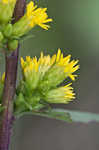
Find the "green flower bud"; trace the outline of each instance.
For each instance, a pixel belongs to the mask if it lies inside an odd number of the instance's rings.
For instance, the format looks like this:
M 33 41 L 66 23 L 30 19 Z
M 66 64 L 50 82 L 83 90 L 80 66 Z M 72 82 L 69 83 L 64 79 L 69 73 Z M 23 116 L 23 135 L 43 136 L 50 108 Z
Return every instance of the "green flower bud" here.
M 75 99 L 75 93 L 73 91 L 73 87 L 72 89 L 71 84 L 72 83 L 68 84 L 65 86 L 64 86 L 57 88 L 49 90 L 45 95 L 45 99 L 44 97 L 45 101 L 47 101 L 49 103 L 63 103 L 67 104 L 68 103 L 74 99 Z
M 0 33 L 0 43 L 4 38 L 4 37 L 1 31 Z
M 18 47 L 18 40 L 12 40 L 8 42 L 8 46 L 9 50 L 13 51 L 14 50 Z
M 9 5 L 6 5 L 6 6 L 2 4 L 0 4 L 0 15 L 1 13 L 0 18 L 0 22 L 2 23 L 6 23 L 11 19 L 12 15 L 11 9 L 10 9 Z
M 11 0 L 3 1 L 5 0 L 0 0 L 0 23 L 4 24 L 10 21 L 13 15 L 14 8 L 16 3 L 16 0 Z
M 5 26 L 4 31 L 5 32 L 3 32 L 6 37 L 10 37 L 12 33 L 12 24 L 9 24 Z

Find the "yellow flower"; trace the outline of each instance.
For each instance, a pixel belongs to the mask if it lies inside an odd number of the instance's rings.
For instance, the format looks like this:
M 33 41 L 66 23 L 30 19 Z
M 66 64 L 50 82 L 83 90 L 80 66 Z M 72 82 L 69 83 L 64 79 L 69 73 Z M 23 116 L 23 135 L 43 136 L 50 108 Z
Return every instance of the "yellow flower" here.
M 75 93 L 73 92 L 73 88 L 69 85 L 71 85 L 71 83 L 69 84 L 65 86 L 64 86 L 54 89 L 48 91 L 45 96 L 45 101 L 47 101 L 49 103 L 63 103 L 67 104 L 74 99 L 75 99 Z
M 61 83 L 68 77 L 69 77 L 73 80 L 75 80 L 75 76 L 77 76 L 73 74 L 79 67 L 79 65 L 77 65 L 78 61 L 79 60 L 74 60 L 70 61 L 71 55 L 64 57 L 63 54 L 59 48 L 58 51 L 58 52 L 51 57 L 50 55 L 44 56 L 43 52 L 41 52 L 41 55 L 39 59 L 36 57 L 31 58 L 30 56 L 26 56 L 26 60 L 25 61 L 22 57 L 21 60 L 21 64 L 23 76 L 24 85 L 32 92 L 34 91 L 35 93 L 35 88 L 37 92 L 38 90 L 38 94 L 36 93 L 38 95 L 45 101 L 49 103 L 64 103 L 66 104 L 71 101 L 75 98 L 75 93 L 73 92 L 73 88 L 71 87 L 71 83 L 64 86 L 60 86 L 59 88 L 60 83 Z
M 56 64 L 64 68 L 64 70 L 66 77 L 69 77 L 73 80 L 75 80 L 75 77 L 77 77 L 77 75 L 72 74 L 77 70 L 79 69 L 79 65 L 77 65 L 79 61 L 77 60 L 73 60 L 70 62 L 71 55 L 69 55 L 65 57 L 63 57 L 63 54 L 62 54 L 60 49 L 58 49 L 58 52 L 56 58 Z
M 23 79 L 29 82 L 29 84 L 33 84 L 33 88 L 34 87 L 36 88 L 37 86 L 44 91 L 48 90 L 53 87 L 55 88 L 55 87 L 61 83 L 68 77 L 70 77 L 73 81 L 77 75 L 72 74 L 79 68 L 79 65 L 77 65 L 78 61 L 79 60 L 75 61 L 75 60 L 70 61 L 70 57 L 72 57 L 69 55 L 65 57 L 63 57 L 63 54 L 62 54 L 60 49 L 58 49 L 58 53 L 53 55 L 52 58 L 50 55 L 44 56 L 42 52 L 40 58 L 39 57 L 38 61 L 36 57 L 30 58 L 30 56 L 26 56 L 26 58 L 25 62 L 23 58 L 21 58 L 21 64 L 23 76 Z M 35 81 L 35 85 L 34 83 Z
M 47 30 L 49 30 L 47 29 L 51 26 L 45 24 L 52 21 L 52 19 L 49 19 L 47 14 L 46 12 L 47 8 L 37 8 L 37 5 L 34 5 L 34 3 L 32 0 L 28 5 L 27 3 L 26 11 L 25 15 L 17 22 L 13 25 L 13 36 L 17 36 L 19 37 L 23 35 L 29 31 L 30 30 L 37 25 L 38 25 L 43 28 Z
M 45 73 L 51 66 L 52 65 L 50 56 L 49 55 L 47 56 L 43 56 L 43 53 L 41 53 L 41 56 L 38 61 L 36 57 L 32 58 L 29 57 L 31 56 L 26 56 L 26 60 L 25 62 L 23 58 L 21 58 L 21 65 L 23 73 L 25 76 L 28 76 L 29 73 L 33 73 L 36 72 L 36 73 L 41 75 L 39 76 L 44 76 Z
M 34 24 L 38 25 L 46 30 L 49 30 L 47 29 L 51 26 L 47 25 L 46 24 L 46 23 L 51 22 L 52 22 L 52 19 L 49 18 L 48 20 L 48 16 L 46 12 L 47 8 L 39 8 L 35 10 L 33 14 L 34 14 L 34 18 L 33 18 L 32 22 L 34 22 Z
M 75 80 L 75 78 L 77 75 L 72 74 L 77 70 L 79 69 L 79 65 L 77 65 L 78 61 L 77 59 L 76 61 L 74 60 L 70 61 L 71 55 L 69 55 L 65 57 L 63 57 L 63 54 L 62 54 L 60 49 L 58 49 L 58 52 L 56 56 L 56 54 L 51 57 L 49 56 L 51 55 L 46 56 L 45 57 L 41 51 L 41 55 L 39 59 L 38 58 L 38 61 L 36 57 L 32 58 L 29 57 L 31 56 L 26 56 L 26 61 L 23 60 L 23 58 L 21 58 L 21 64 L 23 72 L 25 73 L 31 71 L 29 72 L 34 71 L 40 73 L 38 74 L 43 74 L 44 76 L 45 72 L 47 72 L 51 67 L 52 69 L 59 68 L 62 70 L 63 70 L 63 72 L 65 76 L 66 77 L 64 78 L 69 77 L 73 80 Z
M 52 21 L 52 19 L 48 19 L 48 16 L 46 12 L 47 8 L 37 8 L 37 5 L 35 6 L 33 1 L 31 1 L 27 6 L 26 16 L 27 16 L 29 23 L 30 21 L 29 26 L 31 27 L 35 27 L 33 26 L 38 25 L 47 30 L 49 30 L 47 29 L 51 26 L 44 24 L 47 23 Z

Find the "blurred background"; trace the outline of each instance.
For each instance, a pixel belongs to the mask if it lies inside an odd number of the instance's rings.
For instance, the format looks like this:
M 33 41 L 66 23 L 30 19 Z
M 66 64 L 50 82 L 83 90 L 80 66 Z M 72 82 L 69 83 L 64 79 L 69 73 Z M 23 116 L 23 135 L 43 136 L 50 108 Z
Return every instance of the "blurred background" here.
M 49 17 L 53 18 L 53 23 L 51 23 L 51 27 L 49 31 L 45 31 L 37 27 L 32 30 L 33 38 L 29 39 L 26 41 L 22 42 L 21 47 L 20 56 L 26 57 L 26 55 L 35 56 L 39 57 L 42 50 L 46 54 L 50 54 L 52 55 L 57 52 L 57 48 L 61 48 L 65 56 L 66 55 L 71 54 L 74 59 L 80 59 L 80 69 L 78 72 L 79 76 L 76 81 L 73 85 L 75 89 L 77 95 L 74 101 L 67 105 L 57 105 L 57 107 L 74 110 L 84 111 L 96 113 L 99 113 L 99 98 L 98 100 L 99 78 L 98 76 L 99 72 L 98 64 L 99 62 L 99 0 L 36 0 L 34 2 L 40 6 L 48 8 L 48 13 Z M 74 123 L 70 124 L 50 119 L 33 116 L 24 116 L 23 118 L 19 119 L 15 125 L 14 129 L 14 133 L 12 139 L 11 150 L 85 150 L 99 150 L 99 124 L 97 123 L 82 124 L 78 123 Z M 0 57 L 1 61 L 0 62 L 0 66 L 2 73 L 4 70 L 4 58 Z M 19 71 L 18 77 L 20 73 L 20 66 Z M 3 63 L 3 68 L 2 65 L 2 61 Z

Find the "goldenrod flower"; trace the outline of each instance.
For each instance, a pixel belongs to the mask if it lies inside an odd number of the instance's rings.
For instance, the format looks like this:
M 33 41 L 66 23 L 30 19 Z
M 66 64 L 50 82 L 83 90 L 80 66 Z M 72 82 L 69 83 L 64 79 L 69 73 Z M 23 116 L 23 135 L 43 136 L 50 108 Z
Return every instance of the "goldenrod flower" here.
M 39 87 L 42 87 L 44 90 L 44 87 L 50 88 L 51 87 L 55 87 L 64 81 L 64 78 L 65 80 L 68 76 L 69 77 L 73 80 L 75 80 L 75 77 L 78 75 L 73 74 L 79 67 L 79 65 L 77 65 L 78 61 L 77 59 L 76 61 L 74 60 L 70 61 L 71 55 L 69 55 L 65 57 L 63 57 L 63 54 L 62 54 L 60 49 L 58 49 L 58 52 L 56 56 L 56 54 L 51 57 L 53 58 L 50 58 L 50 69 L 47 71 L 40 84 Z M 41 86 L 43 85 L 43 87 Z M 43 81 L 43 84 L 42 83 Z
M 44 75 L 46 71 L 47 73 L 47 70 L 51 67 L 52 63 L 51 59 L 49 55 L 47 56 L 43 56 L 43 54 L 41 51 L 41 56 L 38 61 L 36 57 L 32 58 L 29 57 L 31 56 L 26 56 L 26 60 L 25 62 L 23 58 L 21 58 L 21 65 L 24 77 L 27 78 L 28 78 L 28 74 L 31 74 L 35 72 L 35 73 L 40 75 L 39 76 L 41 79 Z
M 35 26 L 38 25 L 43 28 L 47 30 L 49 30 L 47 29 L 51 26 L 45 24 L 52 21 L 52 19 L 49 19 L 47 14 L 46 12 L 47 8 L 37 8 L 37 5 L 34 5 L 34 3 L 32 0 L 28 5 L 27 3 L 26 11 L 25 15 L 16 23 L 14 24 L 13 29 L 13 34 L 14 36 L 18 36 L 18 37 L 23 35 L 30 30 Z
M 34 5 L 33 1 L 32 1 L 27 5 L 27 9 L 26 14 L 27 18 L 30 23 L 31 24 L 27 24 L 31 27 L 35 27 L 33 26 L 38 25 L 47 30 L 49 27 L 49 26 L 44 23 L 47 23 L 52 21 L 52 19 L 48 19 L 48 16 L 46 12 L 47 8 L 37 8 L 37 5 Z
M 77 65 L 78 61 L 79 60 L 75 61 L 75 60 L 70 61 L 70 55 L 64 57 L 63 54 L 60 49 L 58 49 L 58 53 L 53 55 L 52 58 L 50 55 L 44 56 L 43 52 L 41 52 L 41 55 L 39 59 L 36 57 L 31 58 L 30 56 L 26 56 L 26 59 L 21 58 L 21 63 L 23 79 L 21 80 L 19 85 L 17 89 L 17 100 L 15 103 L 16 107 L 18 111 L 24 111 L 39 110 L 45 106 L 49 103 L 62 103 L 66 104 L 75 99 L 75 94 L 71 85 L 73 83 L 67 84 L 64 86 L 59 86 L 60 82 L 61 83 L 68 77 L 72 78 L 72 80 L 75 80 L 75 76 L 77 76 L 73 74 L 79 67 L 79 65 Z M 20 109 L 19 107 L 21 104 L 22 106 L 21 110 Z
M 73 89 L 70 85 L 72 84 L 68 84 L 68 85 L 54 89 L 48 91 L 45 96 L 45 101 L 47 101 L 49 103 L 65 103 L 66 104 L 73 100 L 75 97 L 75 92 L 74 94 Z
M 72 74 L 77 70 L 79 69 L 79 65 L 77 65 L 79 61 L 78 60 L 74 61 L 76 60 L 73 60 L 70 62 L 71 55 L 69 55 L 65 57 L 63 57 L 63 54 L 62 54 L 60 49 L 58 49 L 58 52 L 56 58 L 56 65 L 58 65 L 64 68 L 64 72 L 66 76 L 64 77 L 69 77 L 73 80 L 75 80 L 75 78 L 77 75 Z
M 41 55 L 38 61 L 36 57 L 32 58 L 29 57 L 31 56 L 26 56 L 26 61 L 23 60 L 23 58 L 21 58 L 21 65 L 24 79 L 34 85 L 35 82 L 35 89 L 38 86 L 44 90 L 44 89 L 46 90 L 48 88 L 55 87 L 61 83 L 65 79 L 68 77 L 69 77 L 73 80 L 75 80 L 75 76 L 77 76 L 73 74 L 79 67 L 79 65 L 75 65 L 79 62 L 77 61 L 79 60 L 75 61 L 76 60 L 70 61 L 70 55 L 63 57 L 63 54 L 62 54 L 60 49 L 59 48 L 57 55 L 56 54 L 51 57 L 49 56 L 51 55 L 45 56 L 44 56 L 42 52 Z M 39 82 L 39 86 L 38 84 Z

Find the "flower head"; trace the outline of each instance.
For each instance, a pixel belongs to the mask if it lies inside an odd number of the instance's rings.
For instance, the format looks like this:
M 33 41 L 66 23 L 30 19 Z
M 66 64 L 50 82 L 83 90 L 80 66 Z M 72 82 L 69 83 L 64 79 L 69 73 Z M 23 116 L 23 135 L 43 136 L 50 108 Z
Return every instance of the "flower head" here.
M 46 12 L 47 8 L 37 8 L 37 5 L 34 5 L 33 1 L 32 1 L 27 5 L 27 9 L 26 14 L 27 18 L 30 23 L 29 25 L 30 27 L 34 27 L 34 25 L 38 25 L 47 30 L 49 27 L 49 26 L 44 23 L 47 23 L 52 21 L 52 19 L 48 19 L 48 16 Z
M 48 106 L 48 103 L 62 103 L 66 104 L 75 99 L 75 94 L 71 85 L 73 83 L 68 84 L 64 86 L 59 86 L 60 83 L 64 81 L 67 77 L 69 77 L 73 80 L 75 80 L 75 75 L 73 74 L 79 67 L 80 66 L 76 64 L 79 62 L 74 60 L 70 61 L 70 55 L 64 57 L 60 49 L 59 49 L 57 54 L 55 54 L 51 57 L 50 55 L 44 56 L 44 55 L 41 51 L 41 55 L 39 59 L 37 59 L 37 57 L 30 58 L 30 56 L 26 56 L 26 59 L 21 58 L 21 63 L 23 79 L 21 80 L 19 85 L 17 89 L 17 100 L 15 103 L 16 109 L 19 111 L 29 111 L 35 110 L 33 111 L 38 111 L 46 106 Z M 22 107 L 19 106 L 22 105 Z
M 39 86 L 40 87 L 44 88 L 45 87 L 52 88 L 50 87 L 55 87 L 61 83 L 68 77 L 69 77 L 73 80 L 75 80 L 75 77 L 78 75 L 73 74 L 79 67 L 79 65 L 77 65 L 78 61 L 77 59 L 76 61 L 74 60 L 70 61 L 71 55 L 69 55 L 65 57 L 63 56 L 63 52 L 62 54 L 60 49 L 58 49 L 58 53 L 54 55 L 51 57 L 50 58 L 50 66 L 48 70 L 42 80 Z M 45 86 L 43 87 L 41 87 L 43 86 L 41 85 Z M 43 82 L 43 84 L 41 83 Z
M 34 84 L 32 83 L 36 82 L 36 86 L 34 87 L 37 87 L 39 82 L 39 88 L 45 89 L 45 91 L 48 87 L 48 89 L 52 87 L 56 87 L 58 85 L 62 82 L 68 77 L 69 77 L 73 80 L 75 80 L 75 76 L 77 76 L 73 74 L 79 67 L 79 65 L 77 65 L 78 61 L 79 60 L 75 61 L 75 60 L 70 61 L 70 55 L 63 57 L 63 54 L 62 54 L 60 49 L 59 48 L 57 55 L 56 54 L 51 57 L 49 56 L 51 55 L 45 56 L 44 56 L 42 52 L 41 55 L 38 61 L 36 57 L 32 58 L 31 58 L 28 56 L 26 56 L 26 61 L 23 60 L 23 58 L 21 58 L 21 64 L 24 80 L 30 81 L 30 84 Z
M 56 58 L 56 64 L 61 67 L 63 67 L 65 75 L 67 75 L 64 77 L 69 77 L 73 80 L 75 80 L 75 77 L 77 77 L 77 75 L 72 74 L 77 70 L 79 69 L 79 65 L 77 65 L 79 61 L 78 60 L 74 60 L 70 61 L 71 57 L 71 55 L 69 55 L 65 57 L 63 57 L 63 54 L 62 54 L 60 49 L 58 49 L 58 52 Z
M 75 92 L 74 94 L 73 89 L 70 85 L 72 84 L 66 84 L 68 85 L 64 86 L 54 89 L 50 90 L 46 93 L 45 100 L 46 101 L 50 103 L 65 103 L 66 104 L 73 100 L 75 97 Z
M 49 19 L 47 14 L 46 12 L 47 8 L 37 8 L 37 5 L 34 5 L 34 2 L 32 1 L 31 0 L 29 4 L 27 4 L 26 11 L 25 15 L 16 23 L 14 24 L 13 29 L 13 35 L 16 36 L 21 36 L 23 35 L 30 30 L 35 26 L 38 25 L 43 28 L 47 30 L 49 30 L 47 29 L 51 26 L 45 24 L 52 21 L 52 19 Z

